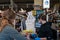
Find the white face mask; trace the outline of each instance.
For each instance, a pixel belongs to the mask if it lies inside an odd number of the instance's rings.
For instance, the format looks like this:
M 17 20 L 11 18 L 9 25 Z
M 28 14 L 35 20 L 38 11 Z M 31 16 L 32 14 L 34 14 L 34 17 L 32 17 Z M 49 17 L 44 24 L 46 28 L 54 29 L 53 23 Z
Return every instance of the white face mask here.
M 15 25 L 15 20 L 13 20 L 12 24 Z
M 42 24 L 42 21 L 41 20 L 37 21 L 41 24 Z
M 37 22 L 42 23 L 40 21 Z
M 47 21 L 42 21 L 42 24 L 45 24 L 46 22 Z

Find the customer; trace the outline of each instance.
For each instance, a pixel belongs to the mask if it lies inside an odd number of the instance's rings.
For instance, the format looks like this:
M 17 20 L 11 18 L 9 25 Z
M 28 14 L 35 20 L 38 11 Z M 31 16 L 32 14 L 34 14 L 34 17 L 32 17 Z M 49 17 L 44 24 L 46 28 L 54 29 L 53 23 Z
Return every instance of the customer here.
M 15 19 L 15 15 L 13 11 L 9 10 L 5 11 L 4 15 L 6 12 L 6 16 L 5 14 L 2 19 L 0 19 L 1 20 L 0 25 L 1 23 L 0 28 L 0 40 L 26 40 L 26 38 L 25 38 L 20 34 L 13 28 L 13 20 Z M 10 15 L 7 15 L 8 14 Z M 12 14 L 13 14 L 13 15 L 12 16 Z
M 51 40 L 50 39 L 52 36 L 51 24 L 50 22 L 50 25 L 47 21 L 46 23 L 46 15 L 41 15 L 40 17 L 39 15 L 39 20 L 42 25 L 41 26 L 39 29 L 38 37 L 39 36 L 41 38 L 45 38 L 46 36 L 47 40 Z
M 25 24 L 27 17 L 27 15 L 26 14 L 22 15 L 25 17 L 23 18 L 22 19 L 22 24 L 23 30 L 26 30 L 26 22 Z
M 18 32 L 21 32 L 21 23 L 20 19 L 15 20 L 17 21 L 15 25 L 15 30 L 16 28 Z

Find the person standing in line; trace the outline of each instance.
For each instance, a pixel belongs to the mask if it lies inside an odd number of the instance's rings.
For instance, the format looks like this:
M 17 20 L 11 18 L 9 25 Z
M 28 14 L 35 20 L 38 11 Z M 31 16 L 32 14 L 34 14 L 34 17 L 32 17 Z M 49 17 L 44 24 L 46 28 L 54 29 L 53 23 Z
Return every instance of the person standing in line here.
M 0 40 L 27 40 L 25 37 L 20 34 L 17 30 L 13 28 L 13 22 L 15 21 L 13 21 L 15 18 L 15 13 L 10 9 L 8 10 L 7 10 L 3 13 L 3 17 L 4 18 L 0 19 L 1 20 L 0 25 L 1 23 L 0 28 Z M 4 16 L 4 14 L 5 14 L 5 15 Z M 8 14 L 8 15 L 7 16 L 7 14 Z
M 26 14 L 22 15 L 25 17 L 22 19 L 22 24 L 23 30 L 26 30 L 26 25 L 27 15 Z

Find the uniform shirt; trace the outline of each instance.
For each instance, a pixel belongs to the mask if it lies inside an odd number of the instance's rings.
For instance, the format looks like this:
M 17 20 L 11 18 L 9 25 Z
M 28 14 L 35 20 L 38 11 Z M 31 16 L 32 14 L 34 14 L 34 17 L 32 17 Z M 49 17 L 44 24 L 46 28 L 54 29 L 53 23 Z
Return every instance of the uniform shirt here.
M 41 37 L 52 37 L 52 32 L 50 24 L 48 22 L 46 23 L 41 25 L 40 29 L 39 30 L 38 36 Z

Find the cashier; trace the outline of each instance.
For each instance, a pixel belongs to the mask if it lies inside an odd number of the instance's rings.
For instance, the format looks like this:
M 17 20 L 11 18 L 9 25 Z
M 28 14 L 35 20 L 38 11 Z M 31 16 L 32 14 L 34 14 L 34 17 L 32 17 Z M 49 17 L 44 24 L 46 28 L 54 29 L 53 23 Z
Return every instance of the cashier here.
M 41 15 L 40 17 L 39 15 L 39 20 L 42 25 L 41 26 L 39 29 L 39 31 L 38 35 L 40 38 L 51 38 L 52 36 L 51 24 L 48 22 L 46 22 L 46 15 Z M 48 40 L 49 40 L 50 39 L 48 39 Z

